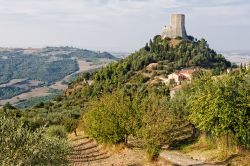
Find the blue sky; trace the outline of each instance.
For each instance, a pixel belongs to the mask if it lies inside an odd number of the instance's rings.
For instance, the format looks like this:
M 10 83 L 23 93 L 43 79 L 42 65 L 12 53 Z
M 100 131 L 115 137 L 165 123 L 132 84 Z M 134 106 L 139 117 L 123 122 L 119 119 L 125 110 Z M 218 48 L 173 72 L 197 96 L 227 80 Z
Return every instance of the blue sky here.
M 72 46 L 96 50 L 121 51 L 131 52 L 136 50 L 143 46 L 150 38 L 157 34 L 161 34 L 162 28 L 170 22 L 170 13 L 182 13 L 186 14 L 186 27 L 188 34 L 192 35 L 198 38 L 206 38 L 213 49 L 220 50 L 250 50 L 249 44 L 250 34 L 250 0 L 0 0 L 0 47 L 34 47 L 57 46 Z

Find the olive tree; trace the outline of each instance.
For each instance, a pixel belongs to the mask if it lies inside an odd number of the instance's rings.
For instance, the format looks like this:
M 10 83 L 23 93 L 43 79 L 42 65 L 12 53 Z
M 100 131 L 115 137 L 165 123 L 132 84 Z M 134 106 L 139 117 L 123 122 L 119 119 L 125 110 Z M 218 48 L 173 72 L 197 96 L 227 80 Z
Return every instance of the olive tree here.
M 66 158 L 67 153 L 68 155 L 69 149 L 66 140 L 55 137 L 49 137 L 44 134 L 45 130 L 43 127 L 35 131 L 31 131 L 25 127 L 21 122 L 16 119 L 6 117 L 1 115 L 0 120 L 0 161 L 0 165 L 19 165 L 23 166 L 32 165 L 63 165 L 67 163 Z

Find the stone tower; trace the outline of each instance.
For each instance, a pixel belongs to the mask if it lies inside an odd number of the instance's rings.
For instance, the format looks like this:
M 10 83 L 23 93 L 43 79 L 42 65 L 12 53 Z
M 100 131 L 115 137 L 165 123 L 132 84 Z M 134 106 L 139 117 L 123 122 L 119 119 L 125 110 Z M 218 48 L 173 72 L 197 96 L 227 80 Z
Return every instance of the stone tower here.
M 185 15 L 183 14 L 172 14 L 171 17 L 171 25 L 169 26 L 165 26 L 163 31 L 162 36 L 163 39 L 167 37 L 170 38 L 182 37 L 184 39 L 188 39 L 185 27 Z

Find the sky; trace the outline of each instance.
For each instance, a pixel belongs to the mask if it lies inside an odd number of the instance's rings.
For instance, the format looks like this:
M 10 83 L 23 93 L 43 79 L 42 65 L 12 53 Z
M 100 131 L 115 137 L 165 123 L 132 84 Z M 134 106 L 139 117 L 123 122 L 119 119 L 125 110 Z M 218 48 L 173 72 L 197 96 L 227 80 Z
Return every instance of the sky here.
M 173 13 L 182 13 L 186 15 L 186 27 L 187 33 L 199 39 L 204 37 L 211 47 L 218 51 L 225 50 L 250 50 L 249 42 L 250 36 L 250 0 L 0 0 L 0 47 L 31 47 L 62 46 L 70 46 L 94 50 L 122 52 L 133 52 L 144 46 L 149 39 L 158 34 L 161 34 L 164 26 L 170 24 L 170 15 Z

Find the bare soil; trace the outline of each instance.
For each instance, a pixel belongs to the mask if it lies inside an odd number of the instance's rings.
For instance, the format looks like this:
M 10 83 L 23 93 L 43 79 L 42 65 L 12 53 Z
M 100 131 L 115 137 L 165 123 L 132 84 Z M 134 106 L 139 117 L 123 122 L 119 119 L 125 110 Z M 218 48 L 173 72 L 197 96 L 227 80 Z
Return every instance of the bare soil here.
M 209 165 L 207 164 L 206 164 L 202 161 L 195 159 L 192 158 L 192 157 L 178 151 L 164 151 L 159 155 L 163 158 L 174 164 L 183 166 L 196 165 Z
M 0 88 L 14 85 L 18 83 L 26 80 L 27 79 L 14 79 L 9 82 L 5 84 L 1 84 L 0 87 Z
M 72 148 L 72 153 L 68 156 L 68 160 L 71 166 L 168 166 L 173 165 L 162 159 L 159 160 L 155 162 L 146 162 L 145 157 L 145 153 L 142 149 L 138 148 L 128 148 L 124 146 L 119 146 L 111 148 L 111 147 L 108 148 L 101 145 L 100 145 L 95 141 L 94 140 L 82 135 L 78 136 L 75 136 L 71 135 L 71 139 L 70 140 Z
M 11 104 L 14 104 L 20 101 L 30 99 L 32 97 L 37 97 L 48 96 L 49 94 L 48 92 L 49 88 L 47 87 L 38 87 L 40 88 L 35 88 L 30 91 L 31 92 L 23 93 L 10 99 L 2 100 L 0 100 L 0 105 L 3 105 L 8 102 Z

